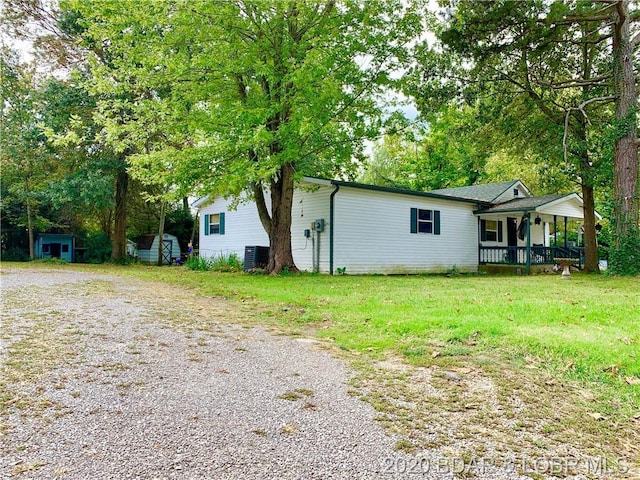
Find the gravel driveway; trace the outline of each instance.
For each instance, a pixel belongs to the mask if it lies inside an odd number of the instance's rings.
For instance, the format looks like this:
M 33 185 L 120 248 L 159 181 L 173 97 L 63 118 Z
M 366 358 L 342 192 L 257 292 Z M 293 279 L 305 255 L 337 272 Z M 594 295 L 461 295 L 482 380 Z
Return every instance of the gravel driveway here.
M 2 393 L 10 406 L 3 416 L 0 478 L 71 478 L 75 479 L 168 478 L 193 479 L 279 478 L 392 478 L 398 476 L 396 464 L 403 457 L 394 449 L 395 441 L 374 420 L 375 413 L 369 405 L 348 394 L 349 371 L 313 341 L 275 336 L 260 328 L 246 328 L 233 323 L 234 310 L 221 298 L 196 302 L 171 287 L 160 287 L 129 279 L 68 271 L 15 269 L 2 272 L 2 308 L 1 355 L 5 380 Z

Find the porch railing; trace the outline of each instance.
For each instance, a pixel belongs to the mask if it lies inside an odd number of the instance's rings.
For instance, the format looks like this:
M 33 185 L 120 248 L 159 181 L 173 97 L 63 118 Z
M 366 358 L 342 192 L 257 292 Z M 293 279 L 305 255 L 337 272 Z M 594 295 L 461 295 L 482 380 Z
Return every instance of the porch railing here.
M 525 265 L 527 262 L 527 247 L 499 247 L 479 246 L 479 260 L 480 264 L 502 264 Z M 554 247 L 530 246 L 531 256 L 530 265 L 536 265 L 555 264 L 555 258 L 575 258 L 577 267 L 581 269 L 584 261 L 584 247 Z

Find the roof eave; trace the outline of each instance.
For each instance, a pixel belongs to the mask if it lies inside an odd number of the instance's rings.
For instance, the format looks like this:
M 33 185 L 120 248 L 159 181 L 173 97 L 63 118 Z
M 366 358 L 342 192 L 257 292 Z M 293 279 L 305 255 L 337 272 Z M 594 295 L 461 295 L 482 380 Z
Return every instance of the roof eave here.
M 191 203 L 191 207 L 199 209 L 200 208 L 206 204 L 209 200 L 211 198 L 207 195 L 198 199 Z
M 532 212 L 537 212 L 543 214 L 548 213 L 540 211 L 544 208 L 548 208 L 558 203 L 572 199 L 577 199 L 582 205 L 583 201 L 582 199 L 577 193 L 570 193 L 548 201 L 534 207 L 530 207 L 506 209 L 493 212 L 489 211 L 486 209 L 480 209 L 473 212 L 476 215 L 496 215 L 519 212 L 523 213 Z M 597 211 L 594 211 L 595 216 L 599 221 L 603 218 Z
M 493 212 L 489 211 L 486 209 L 475 210 L 473 213 L 477 215 L 485 214 L 490 215 L 497 215 L 507 213 L 515 213 L 519 212 L 523 213 L 536 211 L 537 207 L 527 207 L 523 208 L 518 208 L 501 210 Z
M 347 187 L 366 190 L 377 191 L 388 193 L 392 193 L 404 195 L 416 196 L 443 200 L 459 202 L 470 204 L 485 205 L 489 205 L 487 202 L 448 195 L 436 194 L 429 192 L 424 192 L 398 188 L 378 186 L 338 180 L 330 180 L 331 184 L 336 186 Z

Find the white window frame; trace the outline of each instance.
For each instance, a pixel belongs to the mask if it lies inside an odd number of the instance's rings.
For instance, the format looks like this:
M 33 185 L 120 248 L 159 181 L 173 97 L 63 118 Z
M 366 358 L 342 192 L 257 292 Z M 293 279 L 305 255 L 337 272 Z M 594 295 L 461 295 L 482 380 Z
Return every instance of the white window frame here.
M 417 228 L 418 233 L 430 234 L 434 234 L 434 211 L 431 209 L 418 209 Z M 423 212 L 428 214 L 429 218 L 427 219 L 422 219 L 421 217 Z M 426 231 L 422 229 L 423 226 L 426 227 Z
M 219 213 L 217 214 L 209 214 L 209 220 L 208 231 L 210 235 L 213 235 L 220 234 L 220 215 Z
M 498 228 L 499 224 L 497 220 L 491 220 L 487 219 L 485 222 L 485 229 L 486 241 L 491 242 L 498 242 Z M 494 223 L 493 228 L 490 228 L 490 223 Z

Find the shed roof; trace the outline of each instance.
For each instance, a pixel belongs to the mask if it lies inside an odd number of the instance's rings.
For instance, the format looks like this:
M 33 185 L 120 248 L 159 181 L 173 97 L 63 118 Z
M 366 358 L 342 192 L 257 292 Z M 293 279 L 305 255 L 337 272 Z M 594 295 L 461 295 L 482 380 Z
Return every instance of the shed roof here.
M 151 234 L 142 236 L 138 242 L 138 249 L 141 250 L 147 250 L 151 249 L 152 246 L 156 236 L 158 235 Z
M 158 236 L 158 234 L 149 234 L 141 236 L 137 243 L 138 250 L 150 250 L 152 247 L 155 240 Z M 163 233 L 163 240 L 178 240 L 176 236 L 168 233 Z
M 61 238 L 68 239 L 73 238 L 76 236 L 73 234 L 68 234 L 48 233 L 39 233 L 36 238 L 41 238 L 45 237 L 58 238 L 63 239 Z

